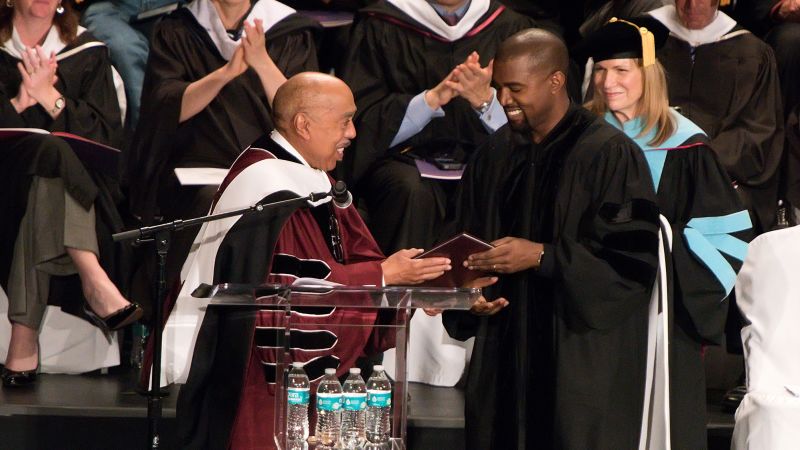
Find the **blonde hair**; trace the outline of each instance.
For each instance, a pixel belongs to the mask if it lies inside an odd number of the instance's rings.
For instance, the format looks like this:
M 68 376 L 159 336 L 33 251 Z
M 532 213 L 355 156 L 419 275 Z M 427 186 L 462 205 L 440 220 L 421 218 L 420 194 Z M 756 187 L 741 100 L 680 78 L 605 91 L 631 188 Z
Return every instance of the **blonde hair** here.
M 663 66 L 656 59 L 655 63 L 646 67 L 642 67 L 642 59 L 634 58 L 635 64 L 642 72 L 643 93 L 638 103 L 637 117 L 641 118 L 644 124 L 642 131 L 637 137 L 647 135 L 654 126 L 656 130 L 654 138 L 646 144 L 656 147 L 660 145 L 676 132 L 676 123 L 670 112 L 666 76 Z M 602 115 L 610 110 L 603 94 L 599 91 L 600 87 L 595 85 L 592 99 L 585 106 L 597 115 Z

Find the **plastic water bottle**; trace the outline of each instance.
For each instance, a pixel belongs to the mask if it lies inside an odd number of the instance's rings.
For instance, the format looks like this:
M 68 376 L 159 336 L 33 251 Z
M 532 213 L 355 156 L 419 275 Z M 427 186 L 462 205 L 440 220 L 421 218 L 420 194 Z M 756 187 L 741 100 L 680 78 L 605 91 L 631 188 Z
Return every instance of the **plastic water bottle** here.
M 367 404 L 367 389 L 359 368 L 351 368 L 350 373 L 343 386 L 342 434 L 341 438 L 344 448 L 349 450 L 361 448 L 365 441 L 365 416 Z
M 335 375 L 335 369 L 327 368 L 317 390 L 317 420 L 315 434 L 318 445 L 329 447 L 336 445 L 339 441 L 341 426 L 342 387 Z
M 372 375 L 367 382 L 366 438 L 369 443 L 376 444 L 380 444 L 388 442 L 390 438 L 391 418 L 391 385 L 385 373 L 382 365 L 374 366 Z
M 302 448 L 309 435 L 308 409 L 310 397 L 310 382 L 303 368 L 303 363 L 299 362 L 294 362 L 288 376 L 287 440 L 290 448 Z

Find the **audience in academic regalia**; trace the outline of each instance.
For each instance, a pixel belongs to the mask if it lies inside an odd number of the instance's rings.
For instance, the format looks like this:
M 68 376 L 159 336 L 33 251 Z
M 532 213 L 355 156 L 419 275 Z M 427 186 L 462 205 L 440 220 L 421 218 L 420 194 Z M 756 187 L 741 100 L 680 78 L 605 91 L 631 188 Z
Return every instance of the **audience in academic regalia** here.
M 669 29 L 671 33 L 664 47 L 658 51 L 658 58 L 667 70 L 670 103 L 703 129 L 711 140 L 711 146 L 730 175 L 744 204 L 751 213 L 756 234 L 770 230 L 776 222 L 780 165 L 782 159 L 784 142 L 784 120 L 779 83 L 774 54 L 769 46 L 739 25 L 725 13 L 718 11 L 716 0 L 698 1 L 678 0 L 675 5 L 664 6 L 649 13 Z
M 788 221 L 800 221 L 800 71 L 800 0 L 741 0 L 723 9 L 719 0 L 634 1 L 390 0 L 277 0 L 194 0 L 159 20 L 149 41 L 129 24 L 143 2 L 130 0 L 92 1 L 81 19 L 108 47 L 77 25 L 77 17 L 67 3 L 11 0 L 0 2 L 0 127 L 31 127 L 70 132 L 115 146 L 129 147 L 124 169 L 132 212 L 145 224 L 207 214 L 217 185 L 181 186 L 175 168 L 229 168 L 243 150 L 274 127 L 271 102 L 278 88 L 295 73 L 318 70 L 319 25 L 291 8 L 357 11 L 348 38 L 325 44 L 324 61 L 352 88 L 357 111 L 353 120 L 358 133 L 338 172 L 347 180 L 383 253 L 411 247 L 427 248 L 443 237 L 444 212 L 453 205 L 462 226 L 488 239 L 517 235 L 526 240 L 497 240 L 496 245 L 529 250 L 515 261 L 485 262 L 496 254 L 479 255 L 472 265 L 502 274 L 494 290 L 510 299 L 474 310 L 498 316 L 483 319 L 462 315 L 448 324 L 454 337 L 480 336 L 467 387 L 468 445 L 475 448 L 538 445 L 521 424 L 532 419 L 539 440 L 560 447 L 632 448 L 639 435 L 637 400 L 647 327 L 643 300 L 654 268 L 651 246 L 618 249 L 612 236 L 589 246 L 603 257 L 620 250 L 642 270 L 636 275 L 617 266 L 620 260 L 575 253 L 596 237 L 581 216 L 611 235 L 622 207 L 609 219 L 608 202 L 582 196 L 604 182 L 624 184 L 613 204 L 631 198 L 657 203 L 673 227 L 674 328 L 669 332 L 673 445 L 702 448 L 703 387 L 701 345 L 716 341 L 725 318 L 723 301 L 738 264 L 725 255 L 713 266 L 694 247 L 692 220 L 742 216 L 738 204 L 748 209 L 755 233 L 767 232 L 779 222 L 778 200 L 789 201 Z M 108 242 L 109 232 L 122 229 L 117 181 L 85 167 L 64 141 L 52 136 L 38 135 L 5 141 L 0 163 L 8 194 L 0 198 L 0 283 L 9 296 L 13 338 L 2 377 L 4 386 L 29 385 L 37 378 L 36 332 L 52 286 L 81 286 L 86 316 L 106 331 L 121 328 L 141 317 L 141 307 L 124 299 L 128 289 L 116 273 L 131 262 L 128 254 Z M 672 32 L 656 54 L 665 71 L 670 110 L 655 124 L 639 109 L 631 117 L 604 87 L 622 59 L 633 68 L 625 73 L 647 86 L 660 65 L 645 63 L 645 55 L 602 58 L 616 43 L 600 39 L 610 17 L 634 17 L 649 10 L 650 28 L 662 26 Z M 593 108 L 634 141 L 622 140 L 563 96 L 567 69 L 547 58 L 519 66 L 524 41 L 554 53 L 555 35 L 518 36 L 499 64 L 491 65 L 501 41 L 532 25 L 561 31 L 569 45 L 586 36 L 594 43 Z M 421 177 L 414 160 L 437 156 L 468 163 L 464 181 L 437 181 Z M 555 136 L 615 150 L 608 171 L 586 177 L 582 150 Z M 168 282 L 176 281 L 197 229 L 177 233 L 170 251 Z M 518 93 L 518 74 L 535 75 L 545 66 L 554 69 L 543 78 L 519 83 L 553 87 L 548 101 Z M 124 74 L 131 112 L 125 133 L 111 62 Z M 515 374 L 510 385 L 524 395 L 509 399 L 485 384 L 498 379 L 498 368 Z M 656 233 L 646 209 L 631 209 L 640 237 Z M 261 435 L 228 424 L 240 443 Z M 611 288 L 593 276 L 598 269 L 621 281 Z M 523 142 L 512 139 L 514 127 L 531 132 Z M 655 193 L 639 189 L 639 178 L 654 182 Z M 43 227 L 45 211 L 64 227 Z M 596 388 L 604 383 L 615 395 L 605 401 Z M 588 143 L 586 128 L 608 139 Z M 518 338 L 530 345 L 531 354 L 518 353 Z M 515 411 L 519 423 L 491 412 Z M 148 260 L 139 284 L 154 276 Z M 612 404 L 616 415 L 605 413 L 597 402 Z M 625 344 L 604 346 L 613 334 Z M 606 366 L 621 352 L 620 367 Z M 541 157 L 553 148 L 570 152 Z M 514 298 L 537 299 L 523 306 Z M 614 171 L 628 166 L 627 178 Z M 622 382 L 614 370 L 630 376 Z M 133 134 L 130 145 L 119 138 Z
M 475 148 L 506 121 L 493 90 L 488 84 L 491 74 L 489 64 L 499 43 L 514 32 L 533 26 L 533 20 L 511 11 L 495 0 L 380 0 L 358 12 L 351 35 L 350 50 L 342 61 L 341 76 L 353 90 L 358 108 L 355 122 L 359 135 L 345 156 L 342 174 L 366 210 L 370 228 L 383 251 L 390 253 L 402 248 L 429 248 L 437 241 L 451 236 L 438 236 L 449 200 L 459 182 L 422 178 L 414 159 L 445 157 L 456 163 L 465 163 Z M 439 321 L 418 314 L 412 327 L 411 346 L 420 344 L 432 352 L 429 363 L 419 362 L 416 380 L 445 385 L 455 385 L 462 373 L 466 357 L 462 346 L 436 345 L 447 340 Z
M 116 252 L 108 234 L 122 229 L 122 222 L 116 208 L 119 198 L 116 178 L 87 168 L 64 140 L 51 135 L 35 133 L 5 140 L 0 151 L 0 176 L 4 182 L 0 205 L 0 282 L 9 299 L 9 318 L 12 324 L 11 340 L 1 382 L 7 387 L 30 385 L 36 380 L 39 352 L 37 334 L 52 290 L 85 302 L 79 310 L 107 333 L 136 321 L 142 314 L 141 308 L 125 299 L 115 283 L 125 275 L 127 261 Z M 77 24 L 78 19 L 68 3 L 55 0 L 36 2 L 14 0 L 0 3 L 0 126 L 7 128 L 37 128 L 53 131 L 64 131 L 109 145 L 117 145 L 122 128 L 120 106 L 106 47 Z M 75 284 L 75 273 L 81 282 Z
M 778 212 L 791 224 L 800 223 L 800 151 L 800 129 L 798 129 L 798 116 L 800 112 L 800 85 L 797 81 L 800 76 L 800 3 L 796 0 L 739 0 L 725 8 L 740 24 L 761 38 L 774 49 L 781 89 L 783 109 L 786 120 L 786 132 L 785 160 L 782 165 L 780 198 L 785 202 L 785 210 Z
M 149 48 L 149 40 L 146 27 L 152 26 L 152 22 L 136 22 L 136 15 L 178 2 L 175 0 L 75 0 L 79 7 L 84 9 L 81 15 L 81 23 L 99 39 L 108 46 L 112 63 L 119 72 L 124 82 L 128 108 L 126 128 L 132 131 L 138 122 L 142 89 Z
M 225 1 L 197 0 L 164 18 L 155 28 L 143 90 L 142 119 L 133 140 L 127 175 L 133 212 L 148 225 L 161 218 L 168 220 L 206 215 L 217 186 L 181 186 L 174 172 L 175 168 L 206 167 L 227 169 L 245 148 L 271 128 L 270 105 L 276 89 L 286 77 L 302 71 L 317 69 L 314 36 L 317 24 L 275 0 L 260 0 L 252 4 L 246 0 Z M 171 286 L 197 232 L 196 228 L 175 233 L 168 260 L 168 281 Z
M 439 0 L 428 3 L 415 0 L 381 0 L 359 11 L 354 25 L 350 51 L 342 62 L 342 76 L 354 91 L 358 108 L 355 123 L 360 132 L 352 150 L 345 155 L 344 175 L 352 189 L 363 198 L 376 239 L 386 253 L 409 247 L 429 248 L 436 238 L 436 231 L 441 224 L 449 196 L 456 183 L 421 178 L 413 159 L 437 155 L 450 156 L 458 162 L 464 162 L 476 146 L 506 121 L 492 91 L 457 93 L 449 82 L 463 68 L 471 78 L 488 78 L 488 67 L 498 43 L 518 30 L 532 26 L 532 21 L 507 9 L 494 0 Z

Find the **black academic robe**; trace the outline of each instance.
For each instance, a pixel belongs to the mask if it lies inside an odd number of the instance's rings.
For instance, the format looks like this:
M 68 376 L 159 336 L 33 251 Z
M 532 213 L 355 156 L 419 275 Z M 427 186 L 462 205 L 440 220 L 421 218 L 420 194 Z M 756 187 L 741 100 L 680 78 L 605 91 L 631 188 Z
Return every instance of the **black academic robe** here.
M 375 161 L 397 154 L 400 150 L 408 146 L 423 146 L 430 141 L 440 141 L 444 137 L 474 148 L 486 139 L 487 133 L 478 116 L 465 99 L 457 98 L 443 107 L 445 117 L 432 120 L 420 133 L 390 149 L 390 144 L 398 131 L 410 100 L 425 90 L 433 88 L 474 51 L 479 53 L 482 67 L 492 60 L 497 46 L 515 32 L 535 26 L 532 20 L 506 9 L 497 2 L 493 2 L 486 14 L 476 22 L 476 27 L 464 37 L 452 42 L 446 41 L 386 1 L 380 1 L 359 11 L 353 26 L 350 52 L 343 62 L 342 77 L 353 91 L 358 109 L 355 119 L 358 136 L 345 154 L 344 171 L 350 183 L 360 180 Z
M 787 122 L 786 157 L 784 190 L 785 188 L 785 197 L 789 202 L 792 207 L 800 209 L 800 106 L 789 115 Z M 787 214 L 793 214 L 790 210 Z
M 751 213 L 756 233 L 768 231 L 774 226 L 778 199 L 779 168 L 783 153 L 784 139 L 784 119 L 781 102 L 780 89 L 773 52 L 764 42 L 737 26 L 719 41 L 697 47 L 692 60 L 690 45 L 671 35 L 656 55 L 667 71 L 670 105 L 680 108 L 680 112 L 701 127 L 710 138 L 711 148 L 716 152 L 720 162 L 737 185 L 741 200 Z
M 750 240 L 751 223 L 747 211 L 742 205 L 728 175 L 709 146 L 708 137 L 694 124 L 676 113 L 676 132 L 666 141 L 655 147 L 648 144 L 655 134 L 655 129 L 641 136 L 642 126 L 639 118 L 621 124 L 608 112 L 605 119 L 622 130 L 640 146 L 646 159 L 657 194 L 659 210 L 672 227 L 670 276 L 669 349 L 671 442 L 674 448 L 700 449 L 706 447 L 706 388 L 702 345 L 718 345 L 722 343 L 729 306 L 729 295 L 746 251 L 746 242 Z
M 354 192 L 366 198 L 372 220 L 370 226 L 383 250 L 388 253 L 407 247 L 426 247 L 432 243 L 437 225 L 443 218 L 447 202 L 446 186 L 455 184 L 421 179 L 411 159 L 399 153 L 410 146 L 418 157 L 437 152 L 454 152 L 455 157 L 462 160 L 487 138 L 488 132 L 467 100 L 456 98 L 442 108 L 446 116 L 432 119 L 421 132 L 390 148 L 391 143 L 398 131 L 411 99 L 425 90 L 433 88 L 474 51 L 478 52 L 482 66 L 487 65 L 501 42 L 518 31 L 535 26 L 533 20 L 516 13 L 493 1 L 488 10 L 465 36 L 451 42 L 440 37 L 385 0 L 381 0 L 357 13 L 350 41 L 350 51 L 342 63 L 341 77 L 352 88 L 358 110 L 354 119 L 358 135 L 346 152 L 341 169 L 343 177 Z M 408 215 L 411 208 L 419 208 L 437 219 L 429 223 L 411 223 Z M 405 205 L 400 197 L 408 191 L 425 193 L 409 201 L 414 204 Z M 399 162 L 408 167 L 391 168 L 390 163 Z
M 250 69 L 227 84 L 202 111 L 183 123 L 178 123 L 183 94 L 187 86 L 227 64 L 210 38 L 188 9 L 179 9 L 160 21 L 153 34 L 142 93 L 141 117 L 133 141 L 125 170 L 132 212 L 148 225 L 162 217 L 166 221 L 195 217 L 206 214 L 213 198 L 215 186 L 180 186 L 174 173 L 175 167 L 201 167 L 228 168 L 243 150 L 272 127 L 266 93 L 255 71 Z M 317 70 L 317 64 L 314 35 L 319 25 L 300 14 L 292 14 L 266 30 L 267 52 L 286 78 L 300 72 Z M 167 278 L 170 285 L 174 282 L 196 234 L 197 229 L 185 229 L 174 233 L 167 261 Z M 144 280 L 155 278 L 154 262 L 146 259 L 142 271 Z
M 181 448 L 273 449 L 274 443 L 276 362 L 284 350 L 280 340 L 286 319 L 286 311 L 227 311 L 208 307 L 199 330 L 188 379 L 181 389 L 177 405 L 178 433 Z M 204 273 L 212 278 L 198 280 L 207 283 L 273 283 L 290 284 L 298 278 L 317 278 L 345 285 L 380 285 L 382 280 L 381 262 L 384 258 L 354 207 L 338 208 L 329 202 L 310 208 L 286 207 L 256 215 L 244 216 L 221 228 L 203 228 L 200 233 L 203 243 L 189 262 L 189 273 Z M 327 367 L 337 368 L 337 376 L 344 376 L 360 356 L 382 351 L 394 345 L 392 338 L 369 326 L 382 319 L 374 309 L 317 308 L 291 314 L 290 358 L 304 363 L 314 390 Z M 232 204 L 248 205 L 260 201 L 273 201 L 297 196 L 292 186 L 303 186 L 315 171 L 302 165 L 294 156 L 266 136 L 258 140 L 237 159 L 218 192 L 214 208 L 231 209 Z M 335 232 L 330 223 L 331 216 L 336 217 L 343 253 L 340 261 L 334 255 L 332 237 Z M 236 181 L 252 176 L 265 181 L 259 189 L 243 189 Z M 192 292 L 198 279 L 186 278 L 182 292 Z M 210 259 L 202 248 L 217 246 Z M 344 324 L 359 324 L 355 327 L 343 327 Z
M 226 85 L 205 109 L 184 123 L 179 123 L 182 96 L 189 84 L 202 78 L 226 64 L 205 30 L 198 24 L 191 12 L 181 8 L 160 21 L 154 30 L 143 88 L 141 120 L 134 138 L 126 171 L 129 185 L 132 210 L 148 224 L 156 214 L 171 215 L 175 212 L 159 209 L 182 206 L 170 202 L 179 188 L 173 173 L 174 167 L 205 167 L 228 168 L 243 150 L 272 127 L 267 98 L 257 74 L 250 69 Z M 299 14 L 292 14 L 266 31 L 267 50 L 281 72 L 288 77 L 300 72 L 317 70 L 314 34 L 319 25 Z M 209 204 L 206 198 L 205 211 Z
M 3 149 L 0 153 L 0 176 L 4 181 L 3 194 L 0 198 L 0 209 L 3 213 L 0 222 L 0 283 L 6 287 L 15 243 L 20 221 L 25 213 L 32 176 L 63 178 L 66 191 L 87 211 L 94 203 L 96 210 L 96 224 L 101 264 L 124 293 L 124 276 L 127 271 L 127 257 L 124 249 L 115 247 L 110 235 L 123 229 L 122 221 L 116 207 L 121 200 L 117 179 L 86 168 L 67 144 L 61 139 L 48 135 L 33 135 L 2 142 Z M 65 97 L 66 107 L 54 121 L 40 105 L 31 106 L 19 115 L 9 101 L 17 95 L 22 80 L 16 65 L 22 61 L 0 50 L 0 126 L 11 128 L 34 128 L 67 132 L 113 146 L 119 146 L 122 132 L 121 115 L 107 47 L 98 41 L 88 32 L 84 32 L 57 54 L 62 55 L 74 52 L 58 61 L 56 89 Z M 76 275 L 69 277 L 55 277 L 51 283 L 51 297 L 55 300 L 71 299 L 76 303 L 65 307 L 69 312 L 78 313 L 82 308 L 82 293 L 79 279 Z
M 476 335 L 466 392 L 466 440 L 468 449 L 634 449 L 638 444 L 645 381 L 648 303 L 655 274 L 658 239 L 657 210 L 644 159 L 632 141 L 584 109 L 574 106 L 538 146 L 504 126 L 479 150 L 463 178 L 451 228 L 461 228 L 489 241 L 508 235 L 545 243 L 545 253 L 539 271 L 529 270 L 501 277 L 497 284 L 486 291 L 489 298 L 504 296 L 511 304 L 494 316 L 481 318 L 465 313 L 445 313 L 444 321 L 450 335 L 461 340 Z

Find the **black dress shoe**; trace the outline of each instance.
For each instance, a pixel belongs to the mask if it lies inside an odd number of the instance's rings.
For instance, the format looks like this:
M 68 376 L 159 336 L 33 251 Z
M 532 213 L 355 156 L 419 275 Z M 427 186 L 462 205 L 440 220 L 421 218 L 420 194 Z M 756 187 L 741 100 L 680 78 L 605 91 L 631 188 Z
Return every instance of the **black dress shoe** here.
M 132 303 L 104 318 L 101 318 L 91 310 L 87 303 L 84 303 L 83 309 L 88 318 L 99 328 L 102 330 L 109 342 L 111 342 L 111 331 L 118 330 L 139 320 L 144 312 L 141 306 L 136 303 Z
M 37 376 L 37 369 L 26 371 L 15 371 L 4 368 L 2 372 L 2 383 L 4 387 L 11 388 L 31 386 L 36 382 Z

